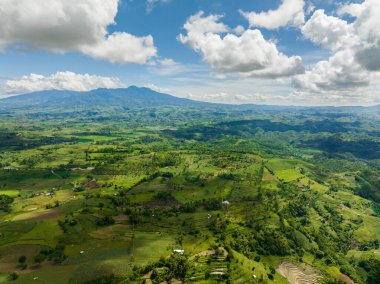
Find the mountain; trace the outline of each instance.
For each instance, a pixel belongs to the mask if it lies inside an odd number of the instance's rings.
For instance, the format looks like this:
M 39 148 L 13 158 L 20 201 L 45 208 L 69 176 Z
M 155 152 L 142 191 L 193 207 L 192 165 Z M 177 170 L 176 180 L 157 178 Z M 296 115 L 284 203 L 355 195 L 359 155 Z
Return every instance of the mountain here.
M 208 103 L 204 103 L 176 97 L 166 94 L 154 91 L 148 88 L 132 86 L 127 88 L 111 89 L 106 89 L 102 88 L 84 92 L 57 90 L 52 90 L 36 92 L 11 97 L 0 100 L 0 108 L 38 108 L 61 107 L 69 108 L 78 107 L 84 107 L 88 108 L 97 107 L 113 107 L 135 108 L 170 105 L 186 105 L 190 106 L 203 105 Z
M 126 88 L 109 89 L 101 88 L 84 92 L 61 90 L 52 90 L 42 91 L 24 94 L 6 98 L 0 100 L 0 114 L 7 114 L 12 111 L 23 110 L 33 111 L 65 109 L 69 110 L 80 109 L 85 110 L 114 108 L 131 109 L 165 106 L 200 107 L 206 107 L 209 109 L 228 110 L 232 110 L 240 112 L 249 111 L 253 111 L 267 113 L 275 113 L 279 111 L 287 111 L 291 112 L 296 111 L 300 113 L 318 113 L 326 115 L 326 113 L 364 112 L 378 112 L 380 109 L 380 105 L 368 107 L 352 106 L 354 107 L 311 107 L 288 105 L 290 106 L 248 104 L 227 104 L 203 102 L 173 96 L 168 94 L 157 92 L 149 88 L 133 86 Z

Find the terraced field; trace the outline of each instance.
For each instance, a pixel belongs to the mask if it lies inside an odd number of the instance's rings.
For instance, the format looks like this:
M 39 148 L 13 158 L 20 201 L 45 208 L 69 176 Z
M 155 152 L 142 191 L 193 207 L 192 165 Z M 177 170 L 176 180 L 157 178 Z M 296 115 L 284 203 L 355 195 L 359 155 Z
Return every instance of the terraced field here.
M 209 250 L 201 252 L 191 257 L 190 259 L 195 262 L 195 266 L 194 271 L 191 275 L 187 280 L 191 282 L 197 283 L 206 280 L 220 280 L 229 273 L 228 271 L 226 259 L 228 255 L 227 251 L 223 248 L 219 248 L 216 250 Z
M 280 264 L 280 265 L 277 269 L 278 272 L 284 277 L 292 284 L 312 284 L 319 283 L 323 278 L 316 270 L 304 264 L 302 265 L 298 265 L 291 262 L 285 261 Z

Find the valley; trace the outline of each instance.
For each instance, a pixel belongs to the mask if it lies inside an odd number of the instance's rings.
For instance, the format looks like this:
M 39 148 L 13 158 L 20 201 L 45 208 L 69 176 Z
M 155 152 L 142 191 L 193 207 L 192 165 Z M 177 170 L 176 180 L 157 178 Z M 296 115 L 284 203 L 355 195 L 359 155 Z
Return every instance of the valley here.
M 195 104 L 177 105 L 167 101 L 151 107 L 149 101 L 134 108 L 109 105 L 103 109 L 66 106 L 57 112 L 58 106 L 46 105 L 45 109 L 3 107 L 8 113 L 0 115 L 0 283 L 49 283 L 54 278 L 54 283 L 378 283 L 380 278 L 380 178 L 380 143 L 379 132 L 380 114 L 377 109 L 366 108 L 350 109 L 268 107 Z

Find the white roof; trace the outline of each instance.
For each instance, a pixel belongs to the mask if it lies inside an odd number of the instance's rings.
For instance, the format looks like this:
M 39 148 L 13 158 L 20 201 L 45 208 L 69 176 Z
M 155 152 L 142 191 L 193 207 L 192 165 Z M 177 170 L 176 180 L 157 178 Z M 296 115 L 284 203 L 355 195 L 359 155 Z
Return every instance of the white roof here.
M 183 254 L 184 252 L 184 250 L 180 249 L 175 249 L 172 251 L 179 254 Z

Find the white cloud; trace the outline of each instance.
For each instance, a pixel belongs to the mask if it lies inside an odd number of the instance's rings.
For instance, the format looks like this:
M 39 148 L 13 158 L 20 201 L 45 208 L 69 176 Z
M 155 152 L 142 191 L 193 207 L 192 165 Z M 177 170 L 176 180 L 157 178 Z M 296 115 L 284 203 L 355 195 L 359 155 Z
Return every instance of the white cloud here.
M 268 96 L 268 94 L 264 94 L 253 92 L 251 93 L 241 94 L 235 91 L 235 92 L 231 91 L 225 92 L 204 93 L 200 94 L 192 93 L 191 92 L 186 94 L 185 98 L 193 100 L 209 102 L 213 103 L 236 104 L 269 104 L 273 103 L 273 98 L 277 98 L 277 96 Z
M 363 10 L 364 9 L 362 5 L 357 3 L 348 3 L 341 5 L 339 9 L 338 10 L 338 15 L 341 16 L 345 14 L 348 14 L 352 16 L 356 17 L 360 16 Z
M 306 8 L 305 15 L 307 15 L 307 16 L 311 14 L 316 8 L 316 7 L 313 3 L 309 2 Z
M 366 69 L 370 71 L 380 71 L 380 28 L 379 30 L 380 1 L 376 0 L 367 0 L 360 4 L 347 4 L 341 7 L 338 11 L 339 15 L 348 13 L 356 17 L 356 20 L 350 24 L 340 18 L 325 15 L 323 10 L 317 10 L 307 23 L 302 27 L 302 31 L 305 37 L 334 51 L 341 49 L 348 49 L 352 50 L 357 61 Z
M 117 12 L 118 0 L 112 0 L 51 0 L 47 1 L 41 0 L 2 0 L 0 12 L 0 32 L 2 42 L 6 44 L 19 43 L 25 43 L 34 48 L 41 48 L 56 51 L 68 51 L 76 49 L 81 46 L 95 43 L 102 39 L 107 33 L 106 27 L 114 22 L 114 18 Z
M 380 97 L 378 92 L 379 88 L 379 81 L 376 85 L 372 84 L 367 86 L 364 86 L 359 89 L 354 88 L 350 90 L 351 89 L 337 90 L 332 90 L 320 92 L 311 92 L 308 90 L 297 90 L 293 92 L 287 97 L 288 101 L 293 103 L 297 105 L 326 106 L 365 106 L 376 105 L 380 104 Z
M 360 4 L 351 4 L 343 6 L 339 10 L 338 15 L 349 13 L 356 18 L 351 24 L 341 19 L 333 16 L 328 16 L 321 10 L 317 10 L 307 23 L 303 26 L 302 31 L 305 37 L 331 50 L 332 54 L 329 59 L 321 61 L 305 73 L 294 77 L 293 82 L 297 89 L 296 93 L 304 95 L 308 93 L 314 97 L 319 95 L 322 99 L 330 97 L 332 100 L 344 102 L 348 100 L 361 104 L 379 103 L 380 99 L 380 31 L 379 29 L 380 1 L 376 0 L 367 0 Z M 358 100 L 358 96 L 362 98 L 362 101 Z
M 81 48 L 82 52 L 94 58 L 99 59 L 107 60 L 113 63 L 133 63 L 142 64 L 146 63 L 151 58 L 155 56 L 157 51 L 154 45 L 152 36 L 141 37 L 137 37 L 127 33 L 116 32 L 110 35 L 105 39 L 101 41 L 96 44 L 89 46 L 85 46 Z
M 3 97 L 25 93 L 46 90 L 62 90 L 83 91 L 87 91 L 98 88 L 118 88 L 123 86 L 119 79 L 114 77 L 105 77 L 96 75 L 84 74 L 78 74 L 66 71 L 67 72 L 58 72 L 49 76 L 45 76 L 37 74 L 32 74 L 18 78 L 10 79 L 5 82 L 3 88 L 4 93 Z
M 229 27 L 219 22 L 222 16 L 216 15 L 204 16 L 203 12 L 199 12 L 188 19 L 184 26 L 187 33 L 186 35 L 180 34 L 177 39 L 182 43 L 187 45 L 202 55 L 204 60 L 212 66 L 217 73 L 238 73 L 243 76 L 253 76 L 274 77 L 289 76 L 295 74 L 302 73 L 303 69 L 300 57 L 296 56 L 289 57 L 278 51 L 274 42 L 265 40 L 263 36 L 259 30 L 244 30 L 241 35 L 233 34 Z
M 373 94 L 377 89 L 373 86 L 368 86 L 361 88 L 361 92 L 357 92 L 353 90 L 332 90 L 321 92 L 311 92 L 308 90 L 302 90 L 292 91 L 292 88 L 285 83 L 256 81 L 256 79 L 248 78 L 243 80 L 223 81 L 206 86 L 200 85 L 199 87 L 195 86 L 189 88 L 181 86 L 176 89 L 171 87 L 171 93 L 183 97 L 196 100 L 211 102 L 235 104 L 255 104 L 278 105 L 322 106 L 362 105 L 371 105 L 380 104 L 380 96 L 374 96 Z
M 148 69 L 152 75 L 153 74 L 156 76 L 176 76 L 179 74 L 195 71 L 193 72 L 197 72 L 194 65 L 188 64 L 182 64 L 173 60 L 174 59 L 166 58 L 161 58 L 163 59 L 158 59 L 154 61 L 152 61 L 148 68 Z
M 351 91 L 357 87 L 366 86 L 370 83 L 371 75 L 367 70 L 363 69 L 358 62 L 356 62 L 353 52 L 348 49 L 336 53 L 327 60 L 318 62 L 311 70 L 306 71 L 306 73 L 301 75 L 295 76 L 293 80 L 296 86 L 296 87 L 316 92 L 320 90 L 328 91 L 329 90 L 342 90 L 347 89 Z
M 290 25 L 298 26 L 304 23 L 304 8 L 305 4 L 304 0 L 283 0 L 280 6 L 275 10 L 270 10 L 266 12 L 262 12 L 258 13 L 254 12 L 241 12 L 244 17 L 248 20 L 251 27 L 263 27 L 269 29 L 274 29 Z
M 317 44 L 330 49 L 335 50 L 339 49 L 348 45 L 353 45 L 357 43 L 358 39 L 355 35 L 353 25 L 349 24 L 345 21 L 336 17 L 332 16 L 327 16 L 323 10 L 317 10 L 301 29 L 304 36 L 308 39 Z
M 169 3 L 172 0 L 147 0 L 146 3 L 146 13 L 151 13 L 156 5 L 161 4 Z
M 219 20 L 224 17 L 221 15 L 214 15 L 204 16 L 204 12 L 202 11 L 190 17 L 184 25 L 184 29 L 188 32 L 189 36 L 189 40 L 203 34 L 215 34 L 228 32 L 229 28 L 224 24 L 219 22 Z M 196 40 L 192 43 L 196 45 Z M 179 36 L 182 38 L 182 35 Z
M 179 64 L 172 59 L 168 58 L 163 58 L 165 59 L 161 59 L 157 60 L 159 64 L 163 65 L 164 66 L 174 66 Z
M 240 35 L 244 33 L 245 29 L 243 26 L 239 25 L 234 28 L 234 33 L 238 35 Z
M 380 20 L 379 16 L 380 14 L 380 1 L 376 0 L 367 0 L 362 3 L 362 9 L 358 16 L 356 21 L 354 22 L 354 26 L 356 33 L 362 41 L 362 46 L 358 48 L 356 55 L 358 60 L 367 70 L 374 71 L 380 71 L 380 28 L 379 30 Z
M 143 86 L 147 88 L 148 88 L 154 91 L 161 93 L 169 93 L 170 91 L 170 89 L 166 88 L 159 87 L 153 84 L 147 84 Z
M 227 78 L 221 79 L 214 77 L 209 77 L 203 73 L 196 77 L 185 77 L 187 76 L 176 78 L 175 82 L 166 82 L 165 86 L 170 89 L 170 94 L 180 97 L 210 102 L 240 104 L 247 103 L 273 104 L 282 103 L 282 102 L 277 101 L 277 97 L 282 97 L 288 94 L 294 90 L 289 80 L 284 78 L 275 80 L 268 78 L 258 78 L 244 77 L 228 76 Z M 288 101 L 287 104 L 292 103 Z M 283 103 L 286 104 L 285 100 Z
M 34 49 L 42 49 L 55 52 L 79 51 L 96 58 L 121 63 L 144 63 L 157 53 L 151 36 L 141 37 L 141 38 L 122 32 L 108 34 L 107 27 L 116 23 L 114 22 L 118 9 L 119 0 L 34 0 L 1 0 L 0 17 L 0 49 L 15 44 Z

